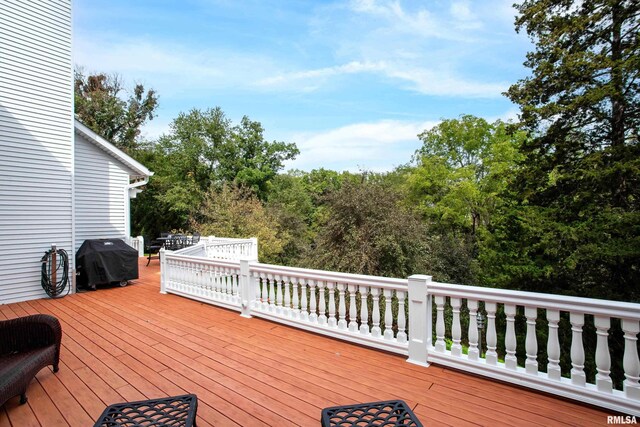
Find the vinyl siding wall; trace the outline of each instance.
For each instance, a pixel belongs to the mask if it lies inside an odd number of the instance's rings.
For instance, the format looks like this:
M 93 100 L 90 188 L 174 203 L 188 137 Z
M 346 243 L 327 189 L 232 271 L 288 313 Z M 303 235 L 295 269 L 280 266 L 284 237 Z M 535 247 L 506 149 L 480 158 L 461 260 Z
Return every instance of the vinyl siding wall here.
M 123 164 L 76 132 L 75 137 L 75 181 L 76 242 L 75 247 L 77 251 L 85 239 L 108 238 L 123 238 L 127 237 L 125 203 L 128 203 L 128 194 L 125 189 L 129 182 L 129 175 L 133 173 Z
M 72 260 L 74 255 L 72 240 L 73 111 L 71 36 L 71 0 L 0 0 L 0 236 L 0 304 L 46 296 L 40 285 L 40 259 L 53 242 L 68 251 Z

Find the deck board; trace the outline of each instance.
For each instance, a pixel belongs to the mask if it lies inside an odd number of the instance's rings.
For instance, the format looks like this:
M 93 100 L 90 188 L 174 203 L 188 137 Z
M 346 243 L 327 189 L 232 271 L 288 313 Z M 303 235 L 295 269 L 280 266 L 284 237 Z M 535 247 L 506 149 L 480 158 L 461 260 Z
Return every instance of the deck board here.
M 49 367 L 42 370 L 28 388 L 29 403 L 19 406 L 17 396 L 0 409 L 0 427 L 90 425 L 108 404 L 191 392 L 199 395 L 198 424 L 204 426 L 317 426 L 322 407 L 373 400 L 403 399 L 411 406 L 424 424 L 460 426 L 473 425 L 503 426 L 510 425 L 606 425 L 607 411 L 438 366 L 425 368 L 406 363 L 405 358 L 305 332 L 260 319 L 244 319 L 234 312 L 172 295 L 159 294 L 159 265 L 145 266 L 146 259 L 140 261 L 140 278 L 129 286 L 71 295 L 57 300 L 43 299 L 0 306 L 0 320 L 35 313 L 49 313 L 59 318 L 64 328 L 60 373 L 54 374 Z

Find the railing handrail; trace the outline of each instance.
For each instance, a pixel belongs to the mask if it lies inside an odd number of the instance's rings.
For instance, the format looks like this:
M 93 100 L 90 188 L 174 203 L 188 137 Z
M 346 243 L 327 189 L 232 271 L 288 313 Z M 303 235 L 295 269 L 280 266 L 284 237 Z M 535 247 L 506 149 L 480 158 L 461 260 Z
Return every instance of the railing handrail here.
M 461 298 L 469 298 L 492 302 L 518 305 L 523 306 L 533 306 L 541 308 L 584 313 L 584 314 L 601 315 L 609 317 L 640 320 L 640 304 L 571 296 L 492 288 L 435 282 L 431 282 L 428 290 L 429 294 Z
M 407 279 L 402 279 L 379 276 L 361 275 L 357 274 L 337 272 L 325 270 L 319 270 L 275 265 L 259 263 L 250 263 L 251 272 L 263 273 L 268 274 L 284 276 L 293 276 L 310 280 L 317 280 L 376 287 L 407 291 Z
M 185 247 L 177 250 L 175 251 L 171 251 L 172 253 L 180 255 L 188 255 L 192 253 L 192 252 L 196 252 L 205 248 L 205 246 L 203 242 L 201 242 L 194 245 Z
M 181 254 L 176 252 L 170 251 L 165 251 L 164 253 L 167 260 L 171 259 L 187 261 L 200 263 L 204 265 L 224 267 L 227 268 L 240 269 L 240 261 L 236 260 L 231 260 L 209 259 L 197 256 L 194 256 L 186 254 Z

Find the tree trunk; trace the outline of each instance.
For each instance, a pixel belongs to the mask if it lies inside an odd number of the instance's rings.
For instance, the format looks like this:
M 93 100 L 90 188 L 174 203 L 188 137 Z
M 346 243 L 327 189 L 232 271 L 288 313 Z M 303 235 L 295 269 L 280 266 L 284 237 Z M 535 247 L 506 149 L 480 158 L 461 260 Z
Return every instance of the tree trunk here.
M 625 116 L 624 87 L 622 64 L 622 48 L 621 35 L 623 16 L 620 3 L 615 3 L 612 8 L 612 32 L 611 49 L 612 57 L 611 82 L 613 86 L 613 92 L 611 96 L 612 107 L 611 128 L 611 139 L 612 146 L 620 146 L 624 145 L 625 135 Z

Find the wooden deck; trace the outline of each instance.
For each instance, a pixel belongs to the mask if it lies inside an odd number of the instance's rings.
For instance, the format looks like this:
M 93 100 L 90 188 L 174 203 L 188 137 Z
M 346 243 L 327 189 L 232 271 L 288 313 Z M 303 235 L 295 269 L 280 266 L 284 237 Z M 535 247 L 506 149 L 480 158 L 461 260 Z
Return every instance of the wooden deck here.
M 159 295 L 159 269 L 157 260 L 148 268 L 141 259 L 139 279 L 129 286 L 72 295 L 56 300 L 45 299 L 0 306 L 0 318 L 10 318 L 35 313 L 50 313 L 64 324 L 60 372 L 54 375 L 49 367 L 41 371 L 28 389 L 28 404 L 19 405 L 17 396 L 0 409 L 0 427 L 55 426 L 90 426 L 107 404 L 192 392 L 199 398 L 198 426 L 318 426 L 321 408 L 334 405 L 399 398 L 406 401 L 425 425 L 518 425 L 605 425 L 608 412 L 437 366 L 425 368 L 407 363 L 403 358 L 297 330 L 259 319 L 244 319 L 236 313 L 172 295 Z

